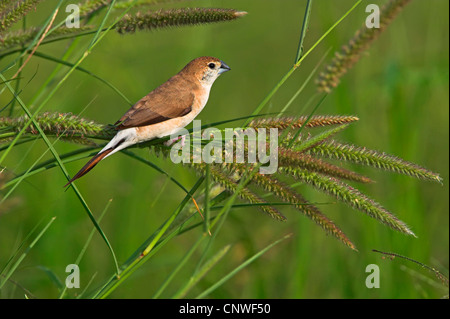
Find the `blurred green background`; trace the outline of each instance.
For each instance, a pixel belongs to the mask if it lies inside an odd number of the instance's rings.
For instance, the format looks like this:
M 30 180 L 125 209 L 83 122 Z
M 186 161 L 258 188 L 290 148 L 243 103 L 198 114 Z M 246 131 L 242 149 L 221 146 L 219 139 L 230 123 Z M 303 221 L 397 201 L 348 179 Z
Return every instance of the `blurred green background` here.
M 209 298 L 440 298 L 448 292 L 432 274 L 400 259 L 386 260 L 370 250 L 376 249 L 398 253 L 430 265 L 448 274 L 449 261 L 448 150 L 449 19 L 448 0 L 415 0 L 410 3 L 342 80 L 341 84 L 323 102 L 316 114 L 351 114 L 359 116 L 360 120 L 338 136 L 340 140 L 387 152 L 442 174 L 443 185 L 367 168 L 357 168 L 378 182 L 360 188 L 408 224 L 419 238 L 412 238 L 396 232 L 368 217 L 305 186 L 297 188 L 311 201 L 333 203 L 319 207 L 355 242 L 359 252 L 352 251 L 331 237 L 297 211 L 284 206 L 279 209 L 289 218 L 285 223 L 274 221 L 256 209 L 234 209 L 213 244 L 212 251 L 217 251 L 228 244 L 233 246 L 225 257 L 193 290 L 189 296 L 196 296 L 257 251 L 288 233 L 294 236 L 276 246 L 212 293 Z M 249 115 L 294 63 L 306 1 L 294 0 L 212 0 L 206 1 L 176 2 L 155 7 L 199 6 L 233 8 L 249 12 L 247 16 L 232 22 L 123 35 L 111 31 L 80 66 L 112 83 L 132 101 L 136 101 L 177 72 L 193 58 L 207 54 L 220 58 L 233 69 L 214 84 L 208 104 L 198 118 L 204 124 Z M 15 190 L 12 197 L 19 203 L 9 210 L 0 210 L 0 267 L 4 266 L 20 243 L 36 224 L 56 216 L 56 220 L 11 277 L 39 298 L 58 297 L 58 289 L 48 274 L 52 272 L 64 283 L 66 265 L 74 263 L 93 226 L 72 190 L 64 191 L 65 179 L 59 168 L 55 168 L 30 177 Z M 120 262 L 125 261 L 137 248 L 173 211 L 184 196 L 183 192 L 160 173 L 122 154 L 117 154 L 104 161 L 76 183 L 96 217 L 101 213 L 109 200 L 113 200 L 101 225 L 108 237 Z M 47 105 L 45 111 L 71 112 L 101 123 L 114 123 L 129 107 L 115 92 L 91 76 L 75 71 Z M 150 298 L 203 231 L 199 227 L 172 240 L 118 288 L 111 296 L 115 298 Z M 327 50 L 331 49 L 325 61 L 348 40 L 363 23 L 367 15 L 364 2 L 330 34 L 306 60 L 275 96 L 263 112 L 278 112 L 298 89 Z M 80 292 L 95 274 L 91 288 L 97 287 L 114 273 L 114 264 L 103 240 L 96 234 L 80 265 L 82 288 L 67 291 L 70 297 Z M 356 2 L 348 0 L 315 0 L 305 46 L 306 50 Z M 57 65 L 34 56 L 23 71 L 21 98 L 27 103 Z M 44 142 L 40 141 L 16 146 L 3 163 L 10 172 L 19 173 L 27 169 L 46 149 Z M 164 169 L 190 189 L 198 178 L 194 172 L 167 159 L 156 157 L 145 149 L 134 150 Z M 199 249 L 171 284 L 162 297 L 170 297 L 191 275 L 201 255 Z M 307 115 L 312 110 L 304 105 L 317 91 L 312 81 L 291 107 L 289 115 Z M 46 20 L 56 2 L 48 1 L 27 16 L 27 25 L 37 25 Z M 367 264 L 377 264 L 380 268 L 380 289 L 368 289 L 365 285 Z M 39 47 L 41 52 L 60 58 L 68 47 L 64 41 Z M 23 291 L 9 284 L 1 292 L 1 298 L 23 297 Z M 83 37 L 70 59 L 72 63 L 84 51 L 92 37 Z M 79 145 L 59 141 L 55 147 L 60 154 L 79 149 Z M 83 164 L 84 160 L 65 165 L 73 176 Z M 1 107 L 11 98 L 3 93 L 0 97 Z M 0 61 L 1 68 L 11 61 L 9 57 Z M 69 69 L 63 68 L 58 73 L 62 75 Z M 385 1 L 370 1 L 382 5 Z M 44 159 L 53 158 L 49 152 Z

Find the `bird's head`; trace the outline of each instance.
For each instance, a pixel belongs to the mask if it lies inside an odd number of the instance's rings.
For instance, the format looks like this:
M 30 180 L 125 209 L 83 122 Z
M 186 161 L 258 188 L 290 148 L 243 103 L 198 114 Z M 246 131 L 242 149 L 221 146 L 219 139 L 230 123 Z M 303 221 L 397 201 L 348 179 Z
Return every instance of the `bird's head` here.
M 181 71 L 185 75 L 190 77 L 192 76 L 204 86 L 211 86 L 220 74 L 230 70 L 230 67 L 222 61 L 218 59 L 213 57 L 200 57 L 193 60 Z

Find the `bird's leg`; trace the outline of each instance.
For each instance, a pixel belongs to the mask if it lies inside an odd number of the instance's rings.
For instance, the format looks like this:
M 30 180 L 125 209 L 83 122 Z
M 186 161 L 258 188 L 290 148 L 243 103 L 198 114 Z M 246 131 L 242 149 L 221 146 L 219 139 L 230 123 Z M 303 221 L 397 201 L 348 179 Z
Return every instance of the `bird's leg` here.
M 170 146 L 177 141 L 181 139 L 182 140 L 181 142 L 181 146 L 184 147 L 185 145 L 185 135 L 181 135 L 183 136 L 179 136 L 176 138 L 168 140 L 165 142 L 164 143 L 165 146 Z

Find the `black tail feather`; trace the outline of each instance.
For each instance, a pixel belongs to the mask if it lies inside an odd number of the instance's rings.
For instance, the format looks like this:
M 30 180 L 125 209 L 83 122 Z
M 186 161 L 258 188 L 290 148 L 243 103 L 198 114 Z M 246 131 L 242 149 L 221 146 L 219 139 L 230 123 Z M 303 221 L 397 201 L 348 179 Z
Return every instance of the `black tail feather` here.
M 91 169 L 95 167 L 103 158 L 113 151 L 114 148 L 109 148 L 99 153 L 89 160 L 83 168 L 81 168 L 79 172 L 71 179 L 69 181 L 64 187 L 68 186 L 69 185 L 74 181 L 88 173 Z

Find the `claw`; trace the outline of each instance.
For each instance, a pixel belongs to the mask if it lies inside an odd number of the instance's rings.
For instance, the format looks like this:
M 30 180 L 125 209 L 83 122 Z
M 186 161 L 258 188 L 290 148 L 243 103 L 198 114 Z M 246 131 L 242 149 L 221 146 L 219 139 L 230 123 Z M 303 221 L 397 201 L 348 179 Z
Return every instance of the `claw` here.
M 179 136 L 176 138 L 165 141 L 164 144 L 166 146 L 170 146 L 177 141 L 181 139 L 182 140 L 181 142 L 181 146 L 184 147 L 185 145 L 185 135 L 181 135 L 183 136 Z

